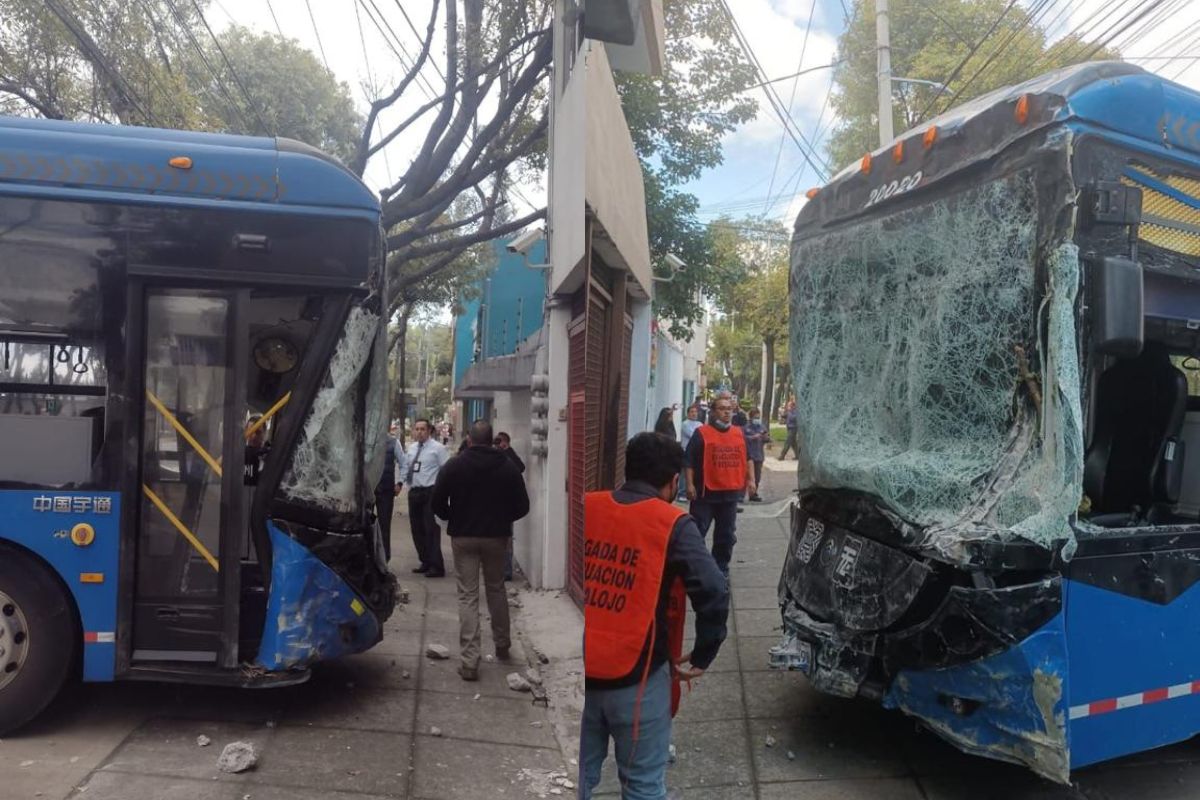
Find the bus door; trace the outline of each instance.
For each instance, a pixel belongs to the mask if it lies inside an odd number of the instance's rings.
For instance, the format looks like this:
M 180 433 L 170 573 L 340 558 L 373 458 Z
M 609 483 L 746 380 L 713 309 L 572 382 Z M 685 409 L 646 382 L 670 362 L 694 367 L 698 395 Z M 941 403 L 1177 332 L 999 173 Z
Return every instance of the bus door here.
M 246 353 L 245 318 L 246 292 L 145 286 L 142 310 L 143 380 L 138 493 L 139 504 L 132 656 L 134 663 L 184 662 L 195 667 L 231 668 L 238 664 L 239 564 L 243 549 L 246 500 L 243 482 Z

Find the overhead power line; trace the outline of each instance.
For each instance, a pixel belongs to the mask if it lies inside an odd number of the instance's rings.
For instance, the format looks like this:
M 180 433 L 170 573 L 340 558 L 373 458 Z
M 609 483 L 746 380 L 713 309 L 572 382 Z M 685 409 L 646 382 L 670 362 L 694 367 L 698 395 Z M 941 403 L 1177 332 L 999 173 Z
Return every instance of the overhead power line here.
M 281 38 L 285 38 L 277 16 L 272 5 L 271 0 L 265 0 L 269 12 L 278 33 Z
M 968 52 L 945 80 L 940 81 L 942 88 L 938 89 L 934 95 L 919 115 L 919 119 L 925 119 L 952 82 L 956 80 L 967 64 L 983 44 L 988 40 L 1015 5 L 1018 0 L 1010 0 L 1000 14 L 984 34 Z
M 209 59 L 203 48 L 192 32 L 185 18 L 176 5 L 174 0 L 166 0 L 166 4 L 182 30 L 216 85 L 217 89 L 229 105 L 232 112 L 238 116 L 246 131 L 254 131 L 254 126 L 246 116 L 245 112 L 229 91 L 224 81 Z
M 770 85 L 763 84 L 762 88 L 770 104 L 783 125 L 785 130 L 801 152 L 807 162 L 822 179 L 828 174 L 828 167 L 822 167 L 814 159 L 816 152 L 812 146 L 796 128 L 794 121 L 782 106 L 782 103 Z M 766 81 L 767 77 L 758 59 L 736 20 L 727 0 L 719 0 L 722 10 L 732 27 L 737 42 L 761 81 Z
M 230 74 L 257 120 L 264 135 L 270 135 L 271 131 L 255 102 L 228 57 L 226 52 L 208 22 L 197 0 L 192 0 L 192 4 L 205 28 L 209 34 Z
M 805 56 L 816 8 L 817 0 L 812 1 L 800 52 L 796 75 L 794 76 L 787 109 L 788 116 L 791 117 L 793 107 Z M 767 193 L 768 200 L 763 212 L 767 213 L 771 205 L 769 198 L 773 191 L 775 179 L 778 171 L 786 137 L 786 133 L 781 131 L 775 160 Z
M 332 72 L 329 65 L 323 45 L 319 30 L 311 5 L 310 0 L 304 0 L 312 25 L 322 60 L 327 71 Z

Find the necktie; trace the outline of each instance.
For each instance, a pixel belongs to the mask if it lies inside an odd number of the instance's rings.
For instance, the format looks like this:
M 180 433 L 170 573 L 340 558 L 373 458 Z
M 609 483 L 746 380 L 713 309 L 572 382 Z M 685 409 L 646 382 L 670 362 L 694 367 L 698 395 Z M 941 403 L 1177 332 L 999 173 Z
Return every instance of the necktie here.
M 412 462 L 410 462 L 405 481 L 411 489 L 414 475 L 416 468 L 419 463 L 421 452 L 423 448 L 424 442 L 420 442 L 418 445 L 418 450 Z

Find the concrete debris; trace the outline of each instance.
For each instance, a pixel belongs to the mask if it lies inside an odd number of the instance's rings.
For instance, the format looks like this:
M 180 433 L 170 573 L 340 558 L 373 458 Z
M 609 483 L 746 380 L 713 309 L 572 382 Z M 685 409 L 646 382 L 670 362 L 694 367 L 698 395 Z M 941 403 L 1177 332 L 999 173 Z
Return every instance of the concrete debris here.
M 446 646 L 439 644 L 431 644 L 426 646 L 426 656 L 432 659 L 439 660 L 447 660 L 450 656 L 450 651 Z
M 535 668 L 531 667 L 525 671 L 524 676 L 531 684 L 538 685 L 542 685 L 543 681 L 539 671 Z
M 675 744 L 670 744 L 668 754 L 668 764 L 674 764 L 677 759 L 677 752 Z
M 401 674 L 402 679 L 410 679 L 411 677 L 411 673 L 407 670 L 403 670 Z
M 274 720 L 268 720 L 266 723 L 266 727 L 272 729 L 277 727 L 277 722 Z
M 796 757 L 794 751 L 788 750 L 787 753 L 787 757 L 789 761 L 794 761 Z
M 519 673 L 514 672 L 507 675 L 506 678 L 509 688 L 513 691 L 522 692 L 530 692 L 532 687 L 529 681 Z
M 480 693 L 476 693 L 473 698 L 473 700 L 477 701 L 481 698 L 481 694 Z
M 539 728 L 539 729 L 543 727 L 543 722 L 541 721 L 535 721 L 530 723 L 530 726 L 535 728 Z
M 204 735 L 199 735 L 196 740 L 197 746 L 202 747 L 206 747 L 211 744 L 211 740 L 208 736 Z
M 537 656 L 539 662 L 544 665 L 550 663 L 550 659 L 544 654 L 538 651 Z
M 483 656 L 483 660 L 488 663 L 493 663 L 497 660 L 494 655 L 489 653 Z
M 772 735 L 767 735 L 765 741 L 765 746 L 768 748 L 772 748 L 778 742 Z
M 515 587 L 509 587 L 507 591 L 510 598 L 516 598 L 519 594 L 519 590 Z
M 258 759 L 258 754 L 252 742 L 238 741 L 226 745 L 217 762 L 217 766 L 220 771 L 228 773 L 241 773 L 252 769 L 256 766 Z
M 518 779 L 526 784 L 527 790 L 530 794 L 543 798 L 549 795 L 560 796 L 564 794 L 564 790 L 573 790 L 575 785 L 566 772 L 560 770 L 521 769 L 518 774 Z
M 443 731 L 439 727 L 435 726 L 431 726 L 430 730 L 430 734 L 436 737 L 440 737 L 443 735 Z
M 409 592 L 406 590 L 401 590 L 397 592 L 397 605 L 405 605 L 409 603 Z
M 512 608 L 522 608 L 523 606 L 520 600 L 514 597 L 510 597 L 508 600 L 508 605 Z

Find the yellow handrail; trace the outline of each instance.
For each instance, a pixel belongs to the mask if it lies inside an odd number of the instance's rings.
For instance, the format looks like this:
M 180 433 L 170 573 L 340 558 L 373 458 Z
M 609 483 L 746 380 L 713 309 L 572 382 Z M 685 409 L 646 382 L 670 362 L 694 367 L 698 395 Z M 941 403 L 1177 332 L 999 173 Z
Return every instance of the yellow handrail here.
M 292 393 L 289 391 L 274 404 L 264 415 L 245 431 L 245 438 L 248 440 L 261 428 L 280 410 L 289 402 Z
M 147 389 L 146 396 L 156 409 L 211 467 L 218 476 L 222 476 L 222 470 L 220 464 L 191 434 L 153 393 Z
M 147 485 L 143 484 L 143 491 L 146 496 L 178 531 L 204 558 L 215 571 L 219 572 L 219 562 L 197 537 L 173 513 L 161 498 L 156 495 Z

